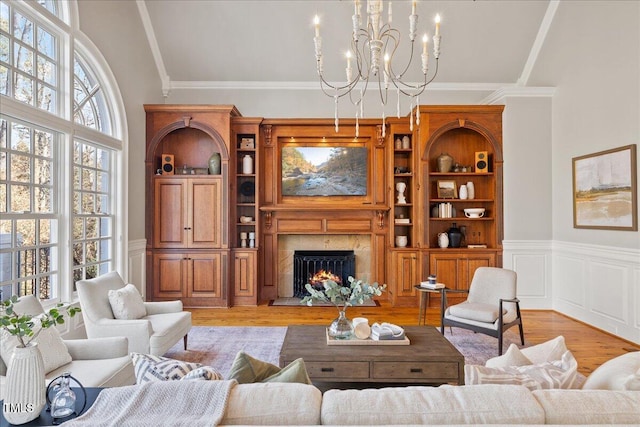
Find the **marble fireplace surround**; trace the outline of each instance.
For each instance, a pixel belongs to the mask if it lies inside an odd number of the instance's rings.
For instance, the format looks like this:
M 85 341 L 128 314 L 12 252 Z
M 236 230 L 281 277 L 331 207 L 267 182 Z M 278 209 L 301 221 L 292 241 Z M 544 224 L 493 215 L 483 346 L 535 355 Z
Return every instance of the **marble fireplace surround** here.
M 293 297 L 293 255 L 296 250 L 353 250 L 356 258 L 355 265 L 356 277 L 366 281 L 370 281 L 372 266 L 371 259 L 372 255 L 370 234 L 344 235 L 333 234 L 311 235 L 278 235 L 278 297 Z

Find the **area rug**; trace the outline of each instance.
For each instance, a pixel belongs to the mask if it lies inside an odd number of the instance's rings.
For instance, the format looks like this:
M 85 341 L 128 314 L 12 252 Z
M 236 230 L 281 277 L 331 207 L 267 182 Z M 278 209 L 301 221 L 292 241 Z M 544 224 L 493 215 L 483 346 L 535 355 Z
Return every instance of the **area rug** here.
M 269 304 L 271 306 L 298 306 L 302 307 L 306 305 L 300 303 L 301 299 L 296 297 L 283 297 L 270 301 Z M 380 306 L 379 302 L 375 300 L 367 300 L 362 304 L 358 306 L 362 306 L 371 307 Z M 334 306 L 330 303 L 320 302 L 314 302 L 313 305 L 315 307 L 321 307 Z
M 194 326 L 189 333 L 188 342 L 188 351 L 183 350 L 182 339 L 163 356 L 189 362 L 195 362 L 215 367 L 225 378 L 237 353 L 241 350 L 256 358 L 278 365 L 279 361 L 279 355 L 286 332 L 286 327 L 241 327 L 219 326 L 212 327 Z M 465 364 L 484 365 L 487 359 L 498 356 L 498 339 L 458 328 L 453 328 L 452 334 L 449 327 L 445 329 L 445 336 L 465 357 Z M 512 342 L 521 347 L 517 331 L 507 331 L 504 336 L 503 347 L 504 352 Z

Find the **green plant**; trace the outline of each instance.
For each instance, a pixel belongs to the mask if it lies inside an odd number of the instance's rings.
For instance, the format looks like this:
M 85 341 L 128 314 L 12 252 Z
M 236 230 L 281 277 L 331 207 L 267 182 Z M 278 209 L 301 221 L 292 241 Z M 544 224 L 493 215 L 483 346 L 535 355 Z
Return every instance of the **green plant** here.
M 340 311 L 344 311 L 347 307 L 363 303 L 367 300 L 375 296 L 380 296 L 386 288 L 386 284 L 380 286 L 377 282 L 372 284 L 367 283 L 349 276 L 348 278 L 349 286 L 344 286 L 333 280 L 327 280 L 323 282 L 323 289 L 318 289 L 308 283 L 305 286 L 310 295 L 306 296 L 302 299 L 301 304 L 312 306 L 315 301 L 329 302 L 336 306 Z
M 14 306 L 18 301 L 18 297 L 14 295 L 0 304 L 0 328 L 17 337 L 19 341 L 18 347 L 25 347 L 38 336 L 41 331 L 52 326 L 65 323 L 64 312 L 72 317 L 82 310 L 78 307 L 67 306 L 64 310 L 60 309 L 65 305 L 61 302 L 43 314 L 36 316 L 23 314 L 19 314 L 14 311 Z M 40 323 L 41 328 L 34 332 L 37 319 Z

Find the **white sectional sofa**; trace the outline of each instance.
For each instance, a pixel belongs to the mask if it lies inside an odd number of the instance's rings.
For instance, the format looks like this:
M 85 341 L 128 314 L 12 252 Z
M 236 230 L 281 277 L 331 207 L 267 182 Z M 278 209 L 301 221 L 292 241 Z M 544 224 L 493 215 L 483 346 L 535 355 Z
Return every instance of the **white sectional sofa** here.
M 519 424 L 542 425 L 550 424 L 561 425 L 603 424 L 616 425 L 640 425 L 640 391 L 580 390 L 542 390 L 530 391 L 526 387 L 517 385 L 490 385 L 392 388 L 353 390 L 329 390 L 323 394 L 313 385 L 274 383 L 239 384 L 232 389 L 228 405 L 221 425 L 438 425 Z

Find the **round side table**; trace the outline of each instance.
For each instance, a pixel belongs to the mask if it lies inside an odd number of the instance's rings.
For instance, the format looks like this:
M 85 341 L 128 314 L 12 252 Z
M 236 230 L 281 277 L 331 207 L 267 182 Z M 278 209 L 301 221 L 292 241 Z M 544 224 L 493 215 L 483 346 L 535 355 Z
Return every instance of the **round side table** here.
M 414 288 L 420 292 L 420 300 L 418 320 L 418 325 L 426 325 L 426 310 L 429 305 L 430 294 L 435 293 L 440 294 L 442 299 L 442 294 L 446 288 L 432 289 L 423 287 L 419 285 L 415 285 Z

